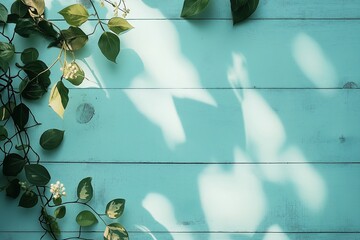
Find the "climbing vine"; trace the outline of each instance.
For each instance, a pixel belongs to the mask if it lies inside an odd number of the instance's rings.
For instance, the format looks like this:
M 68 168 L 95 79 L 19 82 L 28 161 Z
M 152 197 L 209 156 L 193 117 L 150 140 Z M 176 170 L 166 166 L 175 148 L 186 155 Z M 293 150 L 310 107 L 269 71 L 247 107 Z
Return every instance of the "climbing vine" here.
M 115 1 L 105 0 L 87 0 L 90 4 L 88 9 L 80 3 L 69 5 L 58 12 L 69 25 L 63 29 L 45 16 L 45 0 L 15 0 L 9 7 L 0 3 L 0 146 L 0 153 L 3 160 L 1 164 L 3 177 L 0 188 L 9 198 L 18 199 L 20 207 L 27 208 L 40 207 L 38 222 L 44 231 L 42 238 L 49 235 L 52 239 L 85 239 L 82 234 L 85 228 L 92 226 L 100 221 L 105 225 L 104 239 L 121 239 L 125 240 L 129 238 L 127 231 L 120 223 L 112 221 L 124 214 L 125 200 L 121 198 L 114 199 L 107 204 L 104 211 L 100 214 L 90 203 L 93 196 L 92 177 L 81 179 L 76 190 L 77 194 L 72 201 L 66 201 L 67 195 L 65 187 L 60 181 L 52 182 L 50 173 L 42 163 L 40 156 L 35 150 L 29 130 L 40 125 L 30 107 L 30 102 L 38 100 L 48 96 L 49 105 L 62 119 L 69 100 L 69 85 L 77 86 L 87 80 L 85 73 L 77 61 L 76 55 L 87 43 L 97 30 L 101 33 L 98 39 L 98 47 L 106 59 L 115 63 L 120 51 L 120 35 L 133 28 L 125 18 L 129 11 L 124 0 Z M 79 212 L 75 219 L 79 228 L 78 232 L 74 237 L 62 238 L 60 222 L 65 217 L 69 205 L 81 205 L 86 209 Z M 49 64 L 41 60 L 39 51 L 36 46 L 31 46 L 24 49 L 22 40 L 30 38 L 36 35 L 48 40 L 48 48 L 58 48 L 57 57 Z M 234 25 L 245 19 L 254 12 L 258 4 L 258 0 L 230 0 Z M 39 140 L 39 145 L 46 151 L 51 151 L 57 148 L 64 140 L 65 130 L 53 128 L 43 132 Z M 185 0 L 181 14 L 183 18 L 191 17 L 200 13 L 207 7 L 209 0 Z M 108 4 L 113 8 L 114 16 L 108 20 L 103 20 L 99 14 L 98 8 Z M 91 18 L 95 20 L 92 31 L 87 33 L 80 27 Z M 50 72 L 55 66 L 60 68 L 61 76 L 56 76 Z M 51 80 L 57 79 L 53 84 Z

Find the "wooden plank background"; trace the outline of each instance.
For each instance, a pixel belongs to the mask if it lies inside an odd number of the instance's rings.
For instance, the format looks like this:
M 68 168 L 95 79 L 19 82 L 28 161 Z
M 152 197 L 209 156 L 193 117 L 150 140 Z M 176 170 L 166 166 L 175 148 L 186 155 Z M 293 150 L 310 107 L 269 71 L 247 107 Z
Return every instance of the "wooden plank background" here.
M 78 52 L 79 61 L 90 80 L 81 86 L 70 90 L 70 101 L 63 121 L 48 108 L 46 101 L 30 104 L 35 107 L 35 114 L 43 124 L 32 132 L 35 143 L 43 131 L 49 128 L 65 129 L 65 140 L 57 152 L 45 152 L 38 148 L 46 165 L 51 172 L 53 181 L 60 180 L 66 185 L 69 202 L 75 195 L 77 181 L 92 175 L 95 192 L 93 204 L 100 212 L 109 200 L 119 197 L 127 199 L 125 214 L 120 221 L 129 231 L 131 239 L 180 239 L 185 240 L 208 239 L 261 239 L 265 240 L 306 239 L 360 239 L 360 151 L 359 112 L 360 56 L 360 2 L 356 0 L 341 1 L 333 0 L 316 1 L 300 0 L 261 0 L 258 10 L 248 21 L 235 27 L 231 26 L 230 2 L 213 0 L 205 12 L 191 21 L 179 18 L 183 1 L 133 0 L 128 3 L 131 13 L 128 20 L 136 27 L 121 37 L 122 51 L 115 65 L 107 61 L 96 47 L 96 35 L 83 52 Z M 0 239 L 36 239 L 41 237 L 42 232 L 37 222 L 38 210 L 16 208 L 17 203 L 1 196 Z M 48 16 L 61 26 L 66 27 L 57 12 L 70 2 L 56 0 L 48 0 Z M 79 209 L 69 210 L 69 218 L 61 223 L 65 238 L 73 235 L 77 228 L 74 217 Z M 86 231 L 84 236 L 100 239 L 104 226 L 100 224 Z M 50 63 L 56 57 L 56 49 L 50 49 L 40 58 Z M 45 50 L 46 41 L 36 38 L 32 40 Z M 18 42 L 25 48 L 31 42 L 18 38 Z M 59 69 L 53 68 L 54 82 L 60 75 Z M 83 26 L 89 32 L 93 22 Z

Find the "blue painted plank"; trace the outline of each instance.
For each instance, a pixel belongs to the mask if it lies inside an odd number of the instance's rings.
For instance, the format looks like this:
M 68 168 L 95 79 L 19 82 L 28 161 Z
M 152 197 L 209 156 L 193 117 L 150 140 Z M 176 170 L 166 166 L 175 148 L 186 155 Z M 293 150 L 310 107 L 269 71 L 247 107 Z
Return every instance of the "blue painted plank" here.
M 358 0 L 348 0 L 345 2 L 340 2 L 337 0 L 325 0 L 321 1 L 297 0 L 288 1 L 278 0 L 261 0 L 257 10 L 251 18 L 253 19 L 262 18 L 268 19 L 275 18 L 360 18 L 360 8 Z M 132 0 L 126 2 L 131 11 L 127 18 L 146 19 L 152 18 L 161 19 L 180 19 L 180 15 L 183 3 L 183 0 L 175 0 L 165 2 L 161 0 Z M 205 12 L 196 18 L 227 19 L 231 19 L 230 1 L 216 1 L 212 0 L 210 3 Z M 70 3 L 58 0 L 46 1 L 49 5 L 47 13 L 49 18 L 59 19 L 61 16 L 57 12 Z M 109 18 L 113 16 L 112 8 L 102 9 L 99 7 L 101 14 Z M 91 7 L 86 0 L 79 0 L 76 2 L 81 2 L 86 6 L 90 8 Z
M 220 21 L 203 22 L 167 21 L 147 20 L 149 21 L 131 21 L 136 28 L 121 36 L 121 42 L 122 50 L 117 60 L 117 64 L 112 63 L 103 56 L 97 46 L 97 42 L 101 31 L 94 35 L 84 49 L 76 53 L 79 62 L 89 80 L 80 87 L 107 88 L 230 88 L 229 77 L 233 75 L 235 70 L 236 76 L 246 76 L 248 82 L 238 87 L 253 88 L 341 88 L 345 86 L 360 87 L 360 55 L 355 53 L 360 52 L 360 21 L 303 21 L 299 20 L 289 21 L 276 20 L 272 21 L 253 21 L 235 28 L 228 22 Z M 47 49 L 49 41 L 37 38 L 30 40 L 16 36 L 18 52 L 34 43 L 38 45 L 44 54 L 39 57 L 49 64 L 55 60 L 59 53 L 59 49 Z M 53 74 L 52 80 L 56 81 L 61 77 L 60 65 L 56 64 L 51 70 Z M 86 32 L 90 33 L 93 27 L 89 24 L 82 26 Z M 63 28 L 68 27 L 62 22 L 58 24 Z
M 356 127 L 360 119 L 358 104 L 360 100 L 359 90 L 305 90 L 297 89 L 289 90 L 249 89 L 245 90 L 201 89 L 194 90 L 152 89 L 133 89 L 129 90 L 113 89 L 71 89 L 69 102 L 63 121 L 47 105 L 47 100 L 32 104 L 35 116 L 42 125 L 32 129 L 35 149 L 43 156 L 43 160 L 51 162 L 200 162 L 234 162 L 234 157 L 232 153 L 234 146 L 239 146 L 248 153 L 250 161 L 257 162 L 359 162 L 360 151 L 359 146 L 360 137 Z M 64 141 L 57 151 L 50 152 L 42 150 L 36 143 L 40 137 L 41 133 L 50 128 L 58 128 L 66 131 Z M 296 157 L 288 157 L 287 153 L 295 147 L 299 149 L 300 155 Z M 244 98 L 237 99 L 237 94 Z
M 92 176 L 94 189 L 93 207 L 101 213 L 109 200 L 121 197 L 127 200 L 124 214 L 120 221 L 130 232 L 149 231 L 154 232 L 187 233 L 188 239 L 198 232 L 209 233 L 207 232 L 236 233 L 241 234 L 245 237 L 250 237 L 256 232 L 282 232 L 315 233 L 341 233 L 360 233 L 359 205 L 360 197 L 360 164 L 328 165 L 314 165 L 305 163 L 293 165 L 256 165 L 246 164 L 236 165 L 182 164 L 178 165 L 164 164 L 46 164 L 52 175 L 51 183 L 60 180 L 65 184 L 67 195 L 63 201 L 71 201 L 76 199 L 76 185 L 83 177 Z M 8 206 L 2 209 L 0 231 L 41 231 L 36 221 L 39 209 L 16 209 L 17 203 L 1 196 L 1 206 Z M 75 215 L 85 208 L 77 208 L 72 205 L 68 208 L 66 220 L 59 220 L 64 231 L 76 231 Z M 94 228 L 83 230 L 102 231 L 104 227 L 100 221 Z M 234 154 L 240 158 L 243 154 L 240 149 L 235 149 Z
M 273 233 L 255 234 L 251 236 L 244 236 L 244 234 L 238 234 L 234 233 L 230 235 L 232 240 L 360 240 L 360 235 L 357 233 L 313 233 L 309 234 L 303 233 Z M 131 240 L 164 240 L 169 239 L 180 240 L 178 239 L 186 240 L 187 234 L 181 233 L 172 233 L 171 235 L 168 233 L 137 233 L 130 233 Z M 0 238 L 4 240 L 31 239 L 38 239 L 42 236 L 42 232 L 14 232 L 4 233 L 0 232 Z M 219 240 L 228 239 L 228 235 L 220 233 L 192 233 L 193 239 L 203 240 L 211 238 Z M 83 235 L 81 236 L 91 238 L 97 237 L 101 238 L 103 232 L 97 232 Z M 77 233 L 70 233 L 65 235 L 70 237 Z M 44 240 L 51 239 L 49 238 L 44 238 Z

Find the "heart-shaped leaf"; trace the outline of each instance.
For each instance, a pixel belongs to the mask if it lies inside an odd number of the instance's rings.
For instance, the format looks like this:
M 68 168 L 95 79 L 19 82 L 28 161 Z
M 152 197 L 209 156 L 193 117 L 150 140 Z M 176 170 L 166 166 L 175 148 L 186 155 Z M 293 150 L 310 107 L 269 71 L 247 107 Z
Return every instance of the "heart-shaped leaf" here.
M 124 240 L 128 240 L 128 233 L 124 227 L 121 224 L 117 223 L 112 223 L 108 225 L 107 225 L 105 230 L 104 233 L 104 240 L 111 240 L 115 239 Z
M 51 91 L 49 101 L 49 105 L 62 119 L 69 100 L 68 94 L 69 92 L 68 88 L 66 88 L 62 81 L 60 81 L 55 85 L 54 85 Z
M 108 26 L 110 30 L 117 34 L 119 34 L 125 31 L 129 30 L 133 28 L 133 26 L 128 23 L 128 21 L 123 18 L 118 17 L 114 17 L 110 19 L 108 23 Z
M 17 179 L 13 179 L 14 180 L 10 181 L 10 183 L 6 188 L 6 195 L 12 198 L 17 198 L 19 196 L 20 192 L 20 187 L 19 180 Z
M 51 178 L 49 173 L 45 167 L 39 164 L 30 164 L 25 166 L 25 172 L 27 180 L 32 184 L 38 186 L 44 186 L 49 182 Z
M 14 45 L 8 43 L 2 42 L 0 42 L 0 69 L 5 72 L 9 68 L 9 64 L 12 59 L 13 58 L 15 53 L 15 49 Z
M 13 111 L 13 115 L 12 116 L 15 124 L 22 130 L 24 129 L 28 121 L 30 112 L 29 108 L 25 105 L 25 104 L 21 103 L 15 107 Z
M 246 19 L 255 12 L 259 2 L 259 0 L 247 0 L 247 2 L 245 4 L 243 1 L 239 0 L 230 0 L 231 2 L 231 8 L 232 12 L 233 22 L 234 25 Z
M 75 26 L 77 27 L 81 25 L 88 20 L 89 14 L 86 8 L 81 4 L 73 4 L 63 9 L 59 12 L 64 18 L 69 25 Z
M 21 61 L 25 64 L 32 62 L 37 60 L 39 56 L 39 53 L 36 48 L 28 48 L 24 50 L 21 54 Z
M 44 0 L 21 0 L 24 4 L 30 7 L 31 7 L 35 8 L 38 14 L 41 15 L 44 13 L 45 8 L 45 4 Z
M 8 11 L 6 7 L 2 4 L 0 2 L 0 22 L 6 23 L 7 21 L 8 15 Z
M 86 210 L 79 213 L 76 218 L 76 222 L 82 227 L 86 227 L 91 226 L 97 223 L 98 221 L 94 214 L 91 212 L 87 210 Z
M 80 49 L 83 47 L 84 47 L 88 40 L 88 37 L 80 28 L 72 26 L 65 30 L 61 30 L 61 36 L 65 39 L 63 39 L 65 42 L 65 48 L 66 50 L 75 51 Z
M 123 199 L 114 199 L 107 204 L 105 212 L 108 217 L 112 219 L 115 219 L 119 217 L 123 214 L 125 206 L 125 200 Z
M 5 127 L 0 125 L 0 141 L 3 141 L 7 139 L 8 137 L 8 133 Z
M 82 179 L 79 183 L 77 189 L 77 193 L 78 199 L 82 200 L 86 202 L 90 201 L 92 199 L 93 195 L 93 188 L 91 183 L 92 179 L 91 177 L 89 177 Z
M 57 208 L 56 208 L 54 212 L 54 216 L 59 219 L 63 218 L 65 216 L 66 212 L 66 208 L 65 206 L 61 206 Z
M 98 44 L 99 47 L 104 56 L 109 60 L 115 63 L 116 63 L 116 59 L 120 51 L 120 41 L 119 37 L 115 34 L 110 32 L 104 32 L 99 39 Z
M 22 196 L 20 199 L 19 204 L 19 206 L 26 208 L 31 208 L 35 206 L 38 202 L 38 196 L 32 191 L 26 191 Z
M 26 163 L 26 160 L 21 156 L 17 154 L 13 153 L 11 153 L 4 158 L 3 165 L 3 174 L 6 176 L 15 176 L 19 174 L 21 172 L 24 167 Z
M 64 135 L 64 131 L 56 129 L 48 129 L 41 135 L 40 140 L 40 144 L 44 150 L 50 150 L 54 149 L 60 145 L 63 139 Z

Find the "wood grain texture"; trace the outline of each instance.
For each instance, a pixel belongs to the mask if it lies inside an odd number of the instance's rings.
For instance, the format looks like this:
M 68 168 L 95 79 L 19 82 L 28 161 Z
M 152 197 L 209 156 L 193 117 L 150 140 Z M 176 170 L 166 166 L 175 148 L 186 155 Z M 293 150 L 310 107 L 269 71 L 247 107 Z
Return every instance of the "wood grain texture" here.
M 240 73 L 247 74 L 249 83 L 238 87 L 249 88 L 331 88 L 356 87 L 360 86 L 360 54 L 352 54 L 360 50 L 360 21 L 322 21 L 318 20 L 304 21 L 299 20 L 289 21 L 276 20 L 272 21 L 251 21 L 236 28 L 232 27 L 230 21 L 213 21 L 195 22 L 181 21 L 133 20 L 134 29 L 121 36 L 121 51 L 116 64 L 109 61 L 103 56 L 97 46 L 97 42 L 101 31 L 91 38 L 87 46 L 76 54 L 78 62 L 90 80 L 79 87 L 108 88 L 231 88 L 228 78 L 231 69 L 242 66 Z M 55 48 L 47 49 L 48 40 L 36 38 L 32 40 L 16 37 L 17 43 L 23 46 L 19 51 L 34 43 L 40 47 L 42 54 L 39 58 L 48 63 L 53 63 L 60 50 Z M 60 78 L 60 66 L 56 65 L 52 70 L 54 83 Z M 93 24 L 84 24 L 83 29 L 89 34 L 92 30 Z M 66 23 L 60 22 L 60 27 L 67 28 Z M 242 61 L 234 62 L 236 57 L 241 57 Z
M 83 177 L 92 176 L 95 193 L 92 206 L 101 213 L 108 201 L 119 197 L 127 199 L 125 212 L 120 221 L 131 232 L 139 232 L 145 229 L 152 232 L 187 233 L 191 236 L 193 232 L 205 232 L 241 233 L 247 235 L 257 232 L 337 233 L 342 232 L 352 233 L 359 232 L 360 196 L 358 190 L 360 186 L 360 165 L 349 164 L 345 165 L 313 165 L 309 164 L 297 165 L 218 165 L 185 164 L 177 165 L 167 164 L 163 165 L 129 164 L 124 165 L 102 164 L 55 164 L 46 164 L 52 175 L 52 181 L 61 180 L 67 188 L 67 196 L 64 201 L 76 200 L 76 185 Z M 0 221 L 9 223 L 0 225 L 0 231 L 40 231 L 37 221 L 28 221 L 35 218 L 38 213 L 37 209 L 25 209 L 19 208 L 15 211 L 17 203 L 2 196 L 2 202 L 8 206 L 2 210 Z M 77 212 L 83 209 L 69 205 L 66 221 L 60 220 L 63 231 L 75 231 L 77 227 L 74 220 Z M 93 230 L 102 231 L 103 227 L 100 222 L 93 228 L 83 230 Z M 273 178 L 275 173 L 277 179 Z
M 287 1 L 281 0 L 261 0 L 257 10 L 251 18 L 252 19 L 261 19 L 284 18 L 288 19 L 299 18 L 333 18 L 337 19 L 346 18 L 360 18 L 360 7 L 357 0 L 348 0 L 344 2 L 333 0 L 322 1 L 298 0 Z M 146 0 L 142 1 L 138 0 L 127 1 L 127 4 L 131 11 L 127 18 L 132 19 L 181 19 L 180 15 L 183 4 L 183 0 L 164 1 L 160 0 Z M 201 15 L 196 17 L 196 19 L 231 19 L 230 1 L 216 1 L 212 0 L 209 4 L 206 10 Z M 46 16 L 56 19 L 61 19 L 61 16 L 56 13 L 66 6 L 65 2 L 58 0 L 47 1 L 51 4 Z M 77 0 L 86 6 L 90 7 L 86 0 Z M 107 17 L 112 17 L 112 11 L 108 12 Z M 106 8 L 101 13 L 106 13 Z

